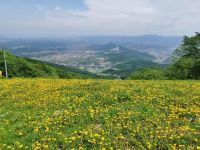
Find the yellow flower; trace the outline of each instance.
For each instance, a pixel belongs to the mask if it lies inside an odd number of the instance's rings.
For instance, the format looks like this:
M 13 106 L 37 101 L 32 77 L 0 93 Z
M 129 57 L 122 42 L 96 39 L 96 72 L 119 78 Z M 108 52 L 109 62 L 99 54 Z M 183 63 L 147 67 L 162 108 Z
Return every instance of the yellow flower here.
M 34 132 L 38 132 L 39 130 L 39 128 L 37 126 L 34 130 Z
M 45 132 L 48 132 L 49 130 L 49 128 L 47 126 L 45 129 Z
M 19 134 L 20 136 L 24 134 L 22 133 L 21 131 Z

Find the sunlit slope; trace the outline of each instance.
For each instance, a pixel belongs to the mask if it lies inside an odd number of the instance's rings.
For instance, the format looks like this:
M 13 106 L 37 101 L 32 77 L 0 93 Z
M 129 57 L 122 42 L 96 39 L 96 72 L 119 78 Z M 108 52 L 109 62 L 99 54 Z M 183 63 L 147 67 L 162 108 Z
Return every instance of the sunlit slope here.
M 117 81 L 95 80 L 76 80 L 32 79 L 12 79 L 10 80 L 0 80 L 0 149 L 61 149 L 124 149 L 198 149 L 200 145 L 200 82 L 196 81 Z
M 39 78 L 55 78 L 74 79 L 92 79 L 100 77 L 86 71 L 84 71 L 71 67 L 63 66 L 49 63 L 41 61 L 28 58 L 19 57 L 12 54 L 8 52 L 6 52 L 7 65 L 8 69 L 8 76 L 12 78 L 12 77 L 16 77 Z M 4 66 L 3 51 L 0 51 L 0 71 L 2 71 L 4 75 L 4 69 L 5 71 Z

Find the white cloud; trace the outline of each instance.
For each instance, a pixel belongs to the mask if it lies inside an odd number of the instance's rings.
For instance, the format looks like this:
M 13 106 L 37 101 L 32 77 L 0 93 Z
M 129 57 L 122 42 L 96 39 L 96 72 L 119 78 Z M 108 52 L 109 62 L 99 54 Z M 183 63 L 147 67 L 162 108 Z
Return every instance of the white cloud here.
M 87 5 L 88 9 L 84 11 L 77 10 L 73 11 L 65 10 L 63 8 L 57 7 L 47 13 L 47 18 L 48 22 L 53 22 L 55 26 L 61 26 L 72 29 L 71 31 L 78 31 L 84 34 L 126 34 L 144 27 L 151 22 L 153 18 L 157 13 L 156 9 L 154 9 L 149 0 L 118 0 L 116 3 L 116 0 L 103 0 L 99 1 L 95 0 L 85 0 L 85 4 Z
M 139 34 L 146 34 L 150 33 L 163 34 L 170 34 L 174 35 L 179 34 L 189 34 L 196 31 L 200 31 L 200 0 L 167 0 L 163 1 L 153 0 L 84 0 L 85 3 L 88 9 L 84 11 L 77 10 L 71 11 L 56 7 L 54 10 L 49 11 L 47 15 L 48 21 L 54 22 L 54 26 L 61 26 L 66 29 L 66 33 L 76 33 L 77 31 L 81 34 L 124 34 L 128 35 Z
M 178 35 L 191 34 L 197 31 L 200 31 L 200 0 L 84 0 L 85 5 L 87 6 L 87 10 L 68 10 L 61 6 L 55 6 L 55 8 L 47 10 L 38 4 L 37 9 L 41 12 L 40 16 L 40 20 L 33 20 L 30 26 L 27 26 L 27 31 L 32 31 L 36 31 L 40 34 L 65 35 L 63 36 L 70 35 L 127 35 L 150 34 Z M 43 16 L 43 20 L 41 19 Z

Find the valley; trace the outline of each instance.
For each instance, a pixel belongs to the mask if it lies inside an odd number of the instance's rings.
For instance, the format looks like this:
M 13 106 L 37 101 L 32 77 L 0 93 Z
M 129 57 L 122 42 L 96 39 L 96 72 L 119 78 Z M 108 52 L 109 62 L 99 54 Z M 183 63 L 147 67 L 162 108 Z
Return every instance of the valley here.
M 180 37 L 163 37 L 155 35 L 145 35 L 147 36 L 129 37 L 111 37 L 107 36 L 97 37 L 81 37 L 61 39 L 12 39 L 4 40 L 4 43 L 9 46 L 9 51 L 14 54 L 19 56 L 28 57 L 34 59 L 48 62 L 60 65 L 77 68 L 86 71 L 99 75 L 111 75 L 119 78 L 123 76 L 127 76 L 129 72 L 119 73 L 124 71 L 124 64 L 130 64 L 127 66 L 132 66 L 128 70 L 136 71 L 136 70 L 148 67 L 152 67 L 165 66 L 171 62 L 171 56 L 175 49 L 180 43 L 181 39 Z M 121 67 L 115 67 L 119 65 Z

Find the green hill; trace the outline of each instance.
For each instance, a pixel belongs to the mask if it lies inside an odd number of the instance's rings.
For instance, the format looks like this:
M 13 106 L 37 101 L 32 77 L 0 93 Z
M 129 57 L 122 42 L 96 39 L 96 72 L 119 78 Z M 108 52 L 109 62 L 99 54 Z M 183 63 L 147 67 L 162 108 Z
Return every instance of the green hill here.
M 114 68 L 110 69 L 107 69 L 109 70 L 104 71 L 104 73 L 113 75 L 118 76 L 122 77 L 120 78 L 125 78 L 130 74 L 134 72 L 144 68 L 155 67 L 165 67 L 157 63 L 151 61 L 141 60 L 134 60 L 132 61 L 131 61 L 123 63 L 118 64 L 112 67 Z
M 75 78 L 80 79 L 95 78 L 99 78 L 96 75 L 91 73 L 70 67 L 68 67 L 52 64 L 40 61 L 27 58 L 19 57 L 12 54 L 8 52 L 6 52 L 7 61 L 8 65 L 8 71 L 9 77 L 42 77 L 61 78 Z M 1 50 L 0 55 L 0 70 L 4 72 L 4 68 L 3 53 Z
M 142 52 L 128 48 L 127 48 L 123 46 L 111 43 L 110 44 L 98 46 L 96 49 L 98 55 L 104 58 L 108 61 L 112 63 L 120 62 L 124 63 L 125 62 L 136 60 L 146 60 L 151 61 L 155 59 L 155 57 L 147 53 Z

